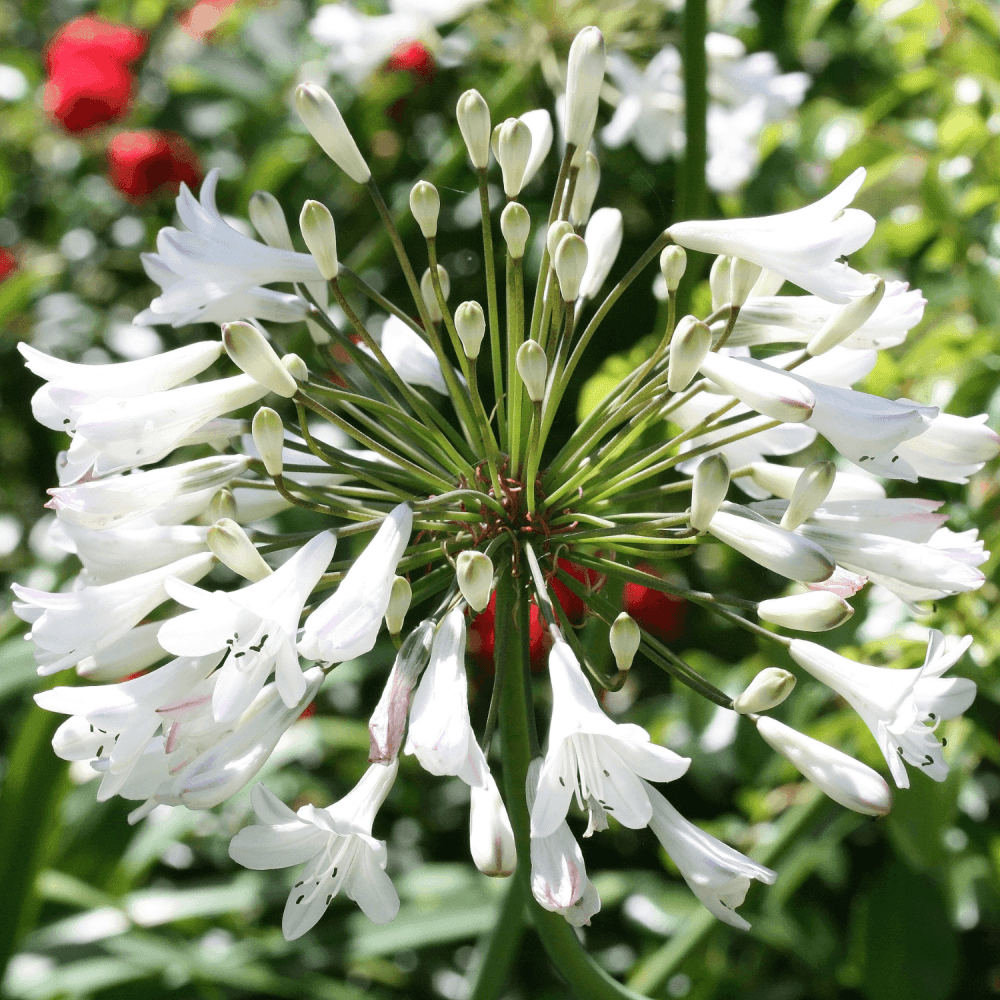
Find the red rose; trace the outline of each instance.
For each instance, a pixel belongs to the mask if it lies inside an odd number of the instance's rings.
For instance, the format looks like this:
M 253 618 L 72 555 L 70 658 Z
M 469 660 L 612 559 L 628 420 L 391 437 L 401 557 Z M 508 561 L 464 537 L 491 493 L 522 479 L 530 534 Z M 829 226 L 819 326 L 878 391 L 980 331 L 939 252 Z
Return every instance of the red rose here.
M 468 628 L 467 651 L 482 670 L 492 672 L 494 667 L 496 592 L 491 595 L 486 609 L 472 620 Z M 537 673 L 545 666 L 545 657 L 551 642 L 551 638 L 543 623 L 538 605 L 532 604 L 529 613 L 529 653 L 531 669 Z
M 391 71 L 408 71 L 416 78 L 428 83 L 434 78 L 436 71 L 436 63 L 431 53 L 421 42 L 414 40 L 401 42 L 393 52 L 387 61 L 386 68 Z
M 70 132 L 82 132 L 121 117 L 127 112 L 133 95 L 134 78 L 128 66 L 142 55 L 146 45 L 146 35 L 122 25 L 115 25 L 92 16 L 85 16 L 65 24 L 51 39 L 43 57 L 49 76 L 44 93 L 44 104 L 48 115 Z
M 193 187 L 200 181 L 201 173 L 197 155 L 185 141 L 176 135 L 154 131 L 121 132 L 110 141 L 108 148 L 109 176 L 113 185 L 133 200 L 142 200 L 166 187 L 174 194 L 182 181 Z
M 0 281 L 2 281 L 19 267 L 16 259 L 9 251 L 4 248 L 0 247 Z
M 635 582 L 630 582 L 625 585 L 623 592 L 623 608 L 643 629 L 662 641 L 676 640 L 683 632 L 688 603 L 682 598 L 667 594 Z M 638 567 L 648 573 L 655 573 L 655 570 L 648 566 Z

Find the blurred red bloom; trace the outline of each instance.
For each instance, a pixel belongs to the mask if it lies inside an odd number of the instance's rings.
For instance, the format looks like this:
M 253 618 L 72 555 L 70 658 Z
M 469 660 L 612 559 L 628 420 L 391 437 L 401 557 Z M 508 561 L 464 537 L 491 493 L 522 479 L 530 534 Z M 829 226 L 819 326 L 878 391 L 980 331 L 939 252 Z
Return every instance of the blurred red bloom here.
M 634 582 L 630 582 L 625 585 L 623 592 L 623 608 L 638 624 L 652 635 L 663 641 L 670 641 L 678 638 L 683 633 L 688 603 L 682 598 L 667 594 Z M 642 564 L 639 568 L 648 573 L 657 572 L 651 567 Z
M 180 28 L 195 39 L 204 40 L 212 33 L 225 18 L 230 7 L 234 6 L 237 0 L 201 0 L 192 6 L 189 10 L 179 17 L 179 24 Z
M 415 78 L 429 83 L 434 77 L 436 73 L 436 64 L 432 54 L 421 42 L 414 40 L 401 42 L 389 57 L 385 68 L 391 71 L 409 71 Z
M 567 618 L 574 625 L 582 624 L 587 614 L 587 606 L 584 600 L 566 586 L 557 576 L 553 576 L 550 581 L 551 588 L 555 597 Z M 567 560 L 558 559 L 558 568 L 562 570 L 588 588 L 599 589 L 602 582 L 600 574 L 596 571 L 586 569 Z
M 494 667 L 496 595 L 494 591 L 485 610 L 473 618 L 468 628 L 467 651 L 482 670 L 492 672 Z M 551 643 L 551 638 L 543 623 L 538 605 L 532 604 L 529 613 L 529 651 L 531 670 L 537 672 L 544 668 L 546 654 Z
M 82 132 L 123 116 L 129 108 L 134 88 L 134 78 L 128 66 L 141 56 L 146 46 L 146 34 L 121 25 L 116 25 L 92 16 L 84 16 L 67 23 L 51 39 L 45 51 L 44 60 L 49 76 L 44 93 L 44 106 L 49 116 L 70 132 Z
M 16 258 L 7 249 L 0 247 L 0 281 L 2 281 L 19 267 Z
M 147 42 L 146 34 L 123 25 L 110 23 L 90 14 L 75 19 L 62 26 L 50 40 L 44 54 L 44 62 L 47 72 L 51 75 L 61 72 L 66 64 L 75 59 L 103 59 L 112 61 L 124 66 L 138 59 L 145 50 Z
M 202 175 L 196 152 L 181 138 L 173 134 L 149 130 L 118 133 L 108 145 L 109 176 L 113 185 L 133 200 L 142 200 L 164 188 L 175 194 L 182 181 L 193 187 L 197 185 Z

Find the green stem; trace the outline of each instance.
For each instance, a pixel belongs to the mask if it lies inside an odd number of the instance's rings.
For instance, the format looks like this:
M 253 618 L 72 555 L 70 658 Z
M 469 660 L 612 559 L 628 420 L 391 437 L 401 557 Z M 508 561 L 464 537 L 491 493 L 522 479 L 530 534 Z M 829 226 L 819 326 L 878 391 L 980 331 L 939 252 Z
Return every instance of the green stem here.
M 485 942 L 480 945 L 482 959 L 476 971 L 476 981 L 469 995 L 469 1000 L 499 1000 L 517 956 L 525 925 L 525 883 L 515 876 L 511 878 L 495 925 Z
M 708 97 L 707 90 L 707 59 L 705 41 L 708 25 L 706 0 L 685 0 L 683 20 L 683 62 L 685 105 L 685 150 L 681 175 L 680 220 L 703 218 L 706 204 L 707 118 Z
M 506 258 L 507 298 L 507 375 L 508 397 L 508 449 L 510 456 L 510 474 L 516 477 L 519 471 L 521 448 L 522 409 L 523 386 L 516 365 L 516 356 L 524 338 L 523 263 L 523 258 L 514 259 L 507 253 Z
M 506 439 L 507 432 L 503 383 L 503 356 L 501 350 L 500 325 L 492 226 L 488 187 L 487 172 L 483 167 L 477 171 L 480 201 L 484 251 L 484 267 L 486 276 L 487 296 L 494 392 L 501 448 L 508 447 Z

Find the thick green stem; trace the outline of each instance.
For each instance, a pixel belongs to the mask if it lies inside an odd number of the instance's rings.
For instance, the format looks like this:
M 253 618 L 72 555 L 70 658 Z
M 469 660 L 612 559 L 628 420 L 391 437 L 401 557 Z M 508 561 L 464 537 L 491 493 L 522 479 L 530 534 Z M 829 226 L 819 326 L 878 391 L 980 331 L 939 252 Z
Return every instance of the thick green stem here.
M 483 953 L 481 961 L 476 970 L 476 981 L 468 1000 L 498 1000 L 503 993 L 511 969 L 517 956 L 525 924 L 525 883 L 516 877 L 509 878 L 509 884 L 496 924 L 481 947 Z
M 685 151 L 681 175 L 680 220 L 704 218 L 706 199 L 707 121 L 707 59 L 705 41 L 708 25 L 706 0 L 685 0 L 683 22 L 683 62 L 685 97 Z

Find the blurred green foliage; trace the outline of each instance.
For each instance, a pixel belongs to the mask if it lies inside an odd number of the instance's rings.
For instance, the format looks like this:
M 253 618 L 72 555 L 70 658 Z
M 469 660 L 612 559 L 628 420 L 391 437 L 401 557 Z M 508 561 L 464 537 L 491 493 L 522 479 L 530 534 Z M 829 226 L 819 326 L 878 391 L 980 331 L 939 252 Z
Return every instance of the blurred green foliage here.
M 797 998 L 976 998 L 1000 994 L 1000 630 L 992 559 L 984 589 L 949 600 L 921 624 L 974 635 L 972 651 L 956 671 L 977 680 L 981 695 L 965 718 L 945 725 L 952 774 L 941 786 L 917 776 L 885 820 L 866 821 L 821 798 L 749 731 L 726 732 L 722 714 L 641 662 L 612 711 L 622 711 L 695 764 L 669 794 L 684 815 L 779 870 L 776 886 L 752 891 L 745 909 L 753 930 L 741 936 L 700 909 L 649 832 L 615 828 L 587 843 L 587 864 L 604 905 L 586 934 L 587 947 L 607 970 L 652 996 L 789 1000 Z M 168 197 L 133 205 L 107 182 L 104 152 L 109 135 L 126 126 L 175 130 L 194 144 L 204 168 L 221 167 L 220 208 L 243 219 L 252 190 L 270 189 L 293 216 L 306 196 L 331 205 L 349 261 L 395 300 L 405 302 L 368 203 L 319 153 L 287 108 L 291 84 L 324 56 L 304 28 L 315 7 L 298 0 L 235 4 L 212 35 L 198 42 L 176 29 L 180 6 L 159 0 L 0 1 L 0 62 L 24 73 L 29 93 L 0 107 L 0 239 L 21 265 L 0 284 L 0 490 L 5 510 L 0 569 L 40 587 L 55 587 L 71 573 L 34 529 L 60 442 L 29 419 L 33 388 L 14 349 L 21 338 L 62 356 L 100 361 L 148 353 L 215 330 L 159 328 L 142 343 L 122 331 L 153 294 L 137 259 L 174 212 Z M 467 789 L 459 781 L 431 779 L 407 757 L 375 832 L 385 838 L 403 906 L 395 923 L 377 928 L 340 898 L 310 935 L 288 944 L 279 931 L 288 873 L 246 872 L 229 861 L 225 845 L 249 814 L 246 793 L 211 814 L 162 809 L 134 829 L 120 800 L 95 805 L 93 787 L 51 754 L 47 743 L 58 720 L 32 706 L 33 664 L 10 611 L 0 618 L 0 724 L 4 779 L 0 818 L 0 943 L 13 951 L 3 989 L 13 998 L 162 996 L 327 998 L 467 996 L 509 886 L 481 877 L 467 861 Z M 922 288 L 929 302 L 924 323 L 871 373 L 866 388 L 888 396 L 905 395 L 1000 424 L 998 273 L 1000 269 L 1000 11 L 992 2 L 920 0 L 760 0 L 757 25 L 739 32 L 749 48 L 775 50 L 784 69 L 805 68 L 815 80 L 795 121 L 767 128 L 760 170 L 744 191 L 714 204 L 719 215 L 761 214 L 804 204 L 863 164 L 870 176 L 857 204 L 878 219 L 877 235 L 851 262 Z M 480 87 L 499 121 L 509 112 L 553 104 L 541 61 L 550 44 L 562 56 L 575 28 L 594 22 L 635 42 L 649 26 L 612 4 L 494 3 L 472 14 L 477 47 L 428 83 L 379 68 L 357 92 L 337 78 L 330 84 L 408 235 L 404 197 L 416 176 L 434 179 L 452 208 L 474 188 L 452 118 L 455 98 L 467 85 Z M 89 10 L 151 31 L 137 99 L 127 120 L 82 138 L 63 135 L 41 112 L 42 46 L 59 24 Z M 380 647 L 371 656 L 336 669 L 315 714 L 295 727 L 260 777 L 286 802 L 326 804 L 347 791 L 365 766 L 367 713 L 377 698 L 393 651 Z M 631 146 L 603 153 L 601 203 L 623 210 L 626 234 L 614 279 L 672 218 L 674 165 L 649 165 Z M 637 282 L 616 309 L 579 375 L 584 409 L 646 353 L 662 317 L 646 283 Z M 736 692 L 761 666 L 787 664 L 747 636 L 693 609 L 676 650 L 723 688 Z M 892 607 L 860 596 L 856 618 L 828 637 L 831 644 L 870 662 L 920 663 L 920 634 Z M 881 757 L 858 718 L 819 687 L 803 685 L 778 716 L 879 768 Z M 924 481 L 906 492 L 945 501 L 956 530 L 978 526 L 988 549 L 1000 550 L 999 491 L 988 469 L 965 487 Z M 690 584 L 751 597 L 781 591 L 779 579 L 708 549 L 687 565 Z M 476 232 L 448 210 L 438 243 L 457 301 L 478 294 L 482 264 Z M 530 931 L 521 941 L 508 979 L 486 995 L 548 999 L 567 995 Z M 504 25 L 539 22 L 517 50 L 504 47 Z M 537 218 L 552 175 L 529 187 L 524 201 Z M 288 349 L 310 350 L 304 329 L 275 328 Z M 481 692 L 472 705 L 480 725 L 487 709 Z M 599 627 L 587 625 L 589 642 L 605 643 Z

